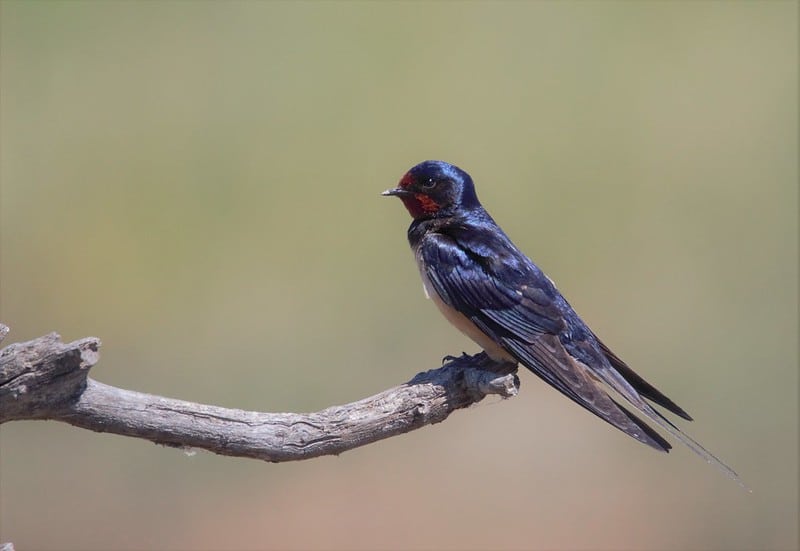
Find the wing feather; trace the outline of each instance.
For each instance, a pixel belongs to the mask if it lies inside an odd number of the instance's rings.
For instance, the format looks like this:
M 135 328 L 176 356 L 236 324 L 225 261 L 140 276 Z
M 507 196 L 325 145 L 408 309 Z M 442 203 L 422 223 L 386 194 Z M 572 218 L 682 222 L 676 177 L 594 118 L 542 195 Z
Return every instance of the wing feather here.
M 661 406 L 688 421 L 693 421 L 692 417 L 670 399 L 636 373 L 618 357 L 599 339 L 595 336 L 596 341 L 614 369 L 642 396 Z

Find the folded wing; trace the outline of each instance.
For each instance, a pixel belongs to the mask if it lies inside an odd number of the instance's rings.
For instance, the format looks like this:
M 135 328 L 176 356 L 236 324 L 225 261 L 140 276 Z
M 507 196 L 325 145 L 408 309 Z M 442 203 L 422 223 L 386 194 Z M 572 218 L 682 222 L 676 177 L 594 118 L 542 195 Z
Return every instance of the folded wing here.
M 733 479 L 741 482 L 735 472 L 665 418 L 646 402 L 646 398 L 687 420 L 692 419 L 685 411 L 638 375 L 607 348 L 582 322 L 544 274 L 512 245 L 506 236 L 474 232 L 472 237 L 462 226 L 451 232 L 429 233 L 418 243 L 420 257 L 429 279 L 442 300 L 466 316 L 482 331 L 501 344 L 511 355 L 545 381 L 575 402 L 632 437 L 658 450 L 668 451 L 672 446 L 651 427 L 612 398 L 607 391 L 609 387 L 642 413 Z M 488 253 L 495 251 L 508 251 L 505 258 Z M 506 240 L 498 244 L 486 243 L 489 239 Z M 480 235 L 481 242 L 472 242 L 474 235 Z

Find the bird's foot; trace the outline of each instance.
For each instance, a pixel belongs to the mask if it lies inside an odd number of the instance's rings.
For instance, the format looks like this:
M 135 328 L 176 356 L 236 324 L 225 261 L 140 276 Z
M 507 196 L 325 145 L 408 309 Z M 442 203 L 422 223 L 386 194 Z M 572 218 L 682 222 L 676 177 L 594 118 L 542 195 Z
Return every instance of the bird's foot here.
M 442 363 L 457 363 L 461 367 L 477 368 L 501 374 L 511 373 L 516 371 L 517 366 L 515 363 L 500 361 L 493 359 L 484 351 L 474 355 L 470 355 L 465 352 L 460 356 L 456 357 L 451 355 L 445 356 Z
M 517 364 L 515 363 L 491 358 L 486 352 L 481 352 L 470 359 L 474 366 L 482 369 L 500 374 L 506 374 L 515 372 L 517 369 Z
M 452 362 L 461 361 L 466 361 L 474 357 L 469 355 L 465 352 L 461 352 L 463 353 L 459 356 L 447 355 L 442 358 L 442 365 Z

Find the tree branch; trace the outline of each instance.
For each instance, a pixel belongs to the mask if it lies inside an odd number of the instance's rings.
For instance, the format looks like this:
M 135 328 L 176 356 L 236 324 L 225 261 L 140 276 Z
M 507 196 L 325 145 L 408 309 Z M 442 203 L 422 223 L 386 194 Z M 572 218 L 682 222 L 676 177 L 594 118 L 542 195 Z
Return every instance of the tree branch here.
M 491 393 L 507 398 L 517 394 L 519 382 L 515 372 L 516 366 L 493 363 L 483 354 L 452 359 L 443 367 L 418 374 L 411 381 L 362 400 L 312 413 L 264 413 L 225 408 L 173 399 L 122 389 L 100 383 L 88 377 L 88 371 L 98 361 L 100 341 L 92 336 L 65 345 L 56 333 L 27 342 L 10 345 L 0 351 L 0 422 L 29 419 L 52 419 L 99 432 L 107 432 L 145 439 L 168 446 L 204 449 L 218 454 L 254 458 L 274 462 L 300 460 L 325 455 L 337 455 L 345 451 L 442 421 L 454 411 L 472 405 Z M 0 324 L 0 341 L 9 329 Z

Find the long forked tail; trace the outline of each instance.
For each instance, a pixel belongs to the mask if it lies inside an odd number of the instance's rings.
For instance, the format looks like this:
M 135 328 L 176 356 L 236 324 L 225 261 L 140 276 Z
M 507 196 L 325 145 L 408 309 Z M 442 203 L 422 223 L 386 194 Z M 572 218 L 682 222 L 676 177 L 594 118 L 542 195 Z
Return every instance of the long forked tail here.
M 675 425 L 648 403 L 644 398 L 687 420 L 693 420 L 686 412 L 666 396 L 638 375 L 617 356 L 595 335 L 596 340 L 613 369 L 604 371 L 599 374 L 605 382 L 632 405 L 707 462 L 717 468 L 747 491 L 752 492 L 735 471 Z
M 645 409 L 635 404 L 639 409 L 651 419 L 694 452 L 701 457 L 708 463 L 714 466 L 748 492 L 752 492 L 752 489 L 745 484 L 734 470 L 697 442 L 681 430 L 656 410 L 644 402 Z

